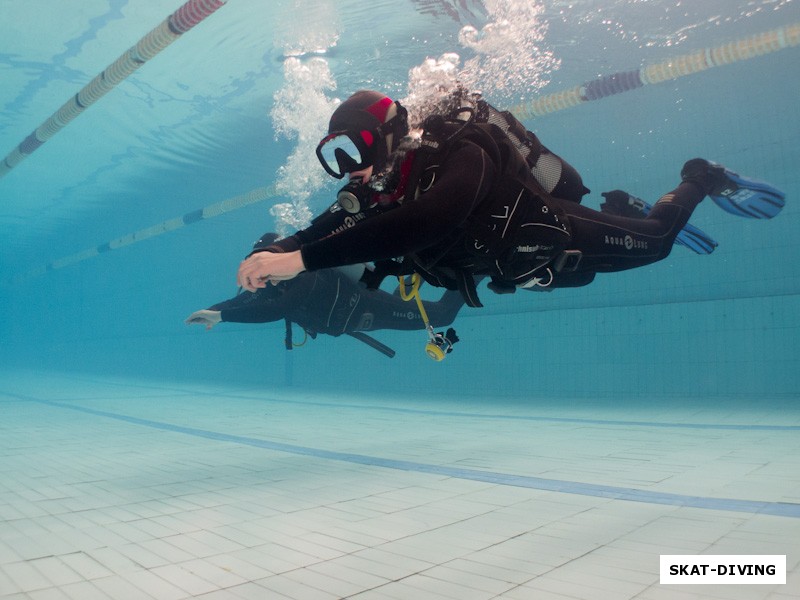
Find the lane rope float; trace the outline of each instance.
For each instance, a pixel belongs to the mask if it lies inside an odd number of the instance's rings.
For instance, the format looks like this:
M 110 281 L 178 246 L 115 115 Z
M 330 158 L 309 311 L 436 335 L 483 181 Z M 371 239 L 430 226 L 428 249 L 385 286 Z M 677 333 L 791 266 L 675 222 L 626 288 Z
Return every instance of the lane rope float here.
M 542 96 L 531 102 L 514 106 L 508 110 L 521 120 L 539 117 L 585 103 L 653 84 L 665 82 L 713 68 L 765 55 L 784 49 L 800 45 L 800 23 L 794 23 L 783 27 L 751 36 L 713 48 L 707 48 L 635 70 L 614 73 L 566 90 Z
M 94 103 L 124 80 L 146 62 L 226 3 L 229 0 L 189 0 L 99 74 L 36 129 L 0 162 L 0 179 Z

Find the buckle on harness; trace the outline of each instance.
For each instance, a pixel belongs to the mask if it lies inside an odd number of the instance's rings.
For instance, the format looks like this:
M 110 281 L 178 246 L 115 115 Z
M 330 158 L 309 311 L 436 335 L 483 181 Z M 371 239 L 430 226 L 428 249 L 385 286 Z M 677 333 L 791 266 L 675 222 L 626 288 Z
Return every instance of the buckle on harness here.
M 579 250 L 565 250 L 554 261 L 553 265 L 556 272 L 563 272 L 567 273 L 576 271 L 582 259 L 582 252 Z

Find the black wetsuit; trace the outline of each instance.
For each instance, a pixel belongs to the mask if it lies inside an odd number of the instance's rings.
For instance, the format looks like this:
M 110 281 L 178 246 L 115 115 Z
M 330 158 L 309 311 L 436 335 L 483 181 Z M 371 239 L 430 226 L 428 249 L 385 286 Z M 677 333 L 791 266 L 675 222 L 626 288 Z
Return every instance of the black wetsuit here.
M 580 205 L 580 197 L 558 198 L 558 187 L 549 195 L 533 177 L 529 169 L 499 164 L 496 156 L 472 139 L 457 140 L 446 152 L 432 153 L 418 151 L 407 159 L 411 164 L 402 203 L 376 205 L 352 216 L 335 205 L 314 220 L 310 227 L 278 243 L 285 250 L 300 249 L 306 268 L 311 271 L 340 265 L 407 257 L 429 282 L 452 289 L 460 287 L 452 273 L 491 276 L 497 289 L 512 291 L 527 278 L 550 279 L 553 286 L 568 287 L 588 284 L 597 272 L 622 271 L 656 262 L 669 255 L 675 238 L 706 193 L 693 183 L 683 183 L 661 198 L 645 219 L 635 219 L 603 213 Z M 485 251 L 483 247 L 493 242 L 491 236 L 514 225 L 513 242 Z M 525 186 L 524 200 L 514 205 L 515 194 Z M 586 190 L 580 185 L 565 185 L 563 189 Z M 506 217 L 511 213 L 517 214 L 516 223 Z
M 293 279 L 282 282 L 275 286 L 270 284 L 254 293 L 244 292 L 232 298 L 211 306 L 210 310 L 220 311 L 223 322 L 262 323 L 286 319 L 299 325 L 311 335 L 320 333 L 333 336 L 386 329 L 401 330 L 416 330 L 425 328 L 415 302 L 403 301 L 399 295 L 377 290 L 369 290 L 341 269 L 326 269 L 312 272 L 303 272 Z M 437 328 L 451 324 L 464 303 L 459 293 L 447 291 L 438 302 L 425 301 L 424 305 L 431 324 Z

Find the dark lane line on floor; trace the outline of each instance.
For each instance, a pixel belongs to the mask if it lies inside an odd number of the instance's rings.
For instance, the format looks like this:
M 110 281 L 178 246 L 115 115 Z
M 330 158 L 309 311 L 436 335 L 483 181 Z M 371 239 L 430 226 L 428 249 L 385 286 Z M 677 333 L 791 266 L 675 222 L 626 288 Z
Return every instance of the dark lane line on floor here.
M 326 450 L 182 426 L 59 402 L 15 394 L 9 395 L 51 407 L 71 410 L 154 429 L 217 441 L 233 443 L 274 451 L 369 466 L 436 475 L 493 484 L 587 496 L 654 504 L 769 515 L 796 518 L 800 518 L 800 504 L 706 497 L 654 492 L 637 489 L 526 476 L 444 466 Z

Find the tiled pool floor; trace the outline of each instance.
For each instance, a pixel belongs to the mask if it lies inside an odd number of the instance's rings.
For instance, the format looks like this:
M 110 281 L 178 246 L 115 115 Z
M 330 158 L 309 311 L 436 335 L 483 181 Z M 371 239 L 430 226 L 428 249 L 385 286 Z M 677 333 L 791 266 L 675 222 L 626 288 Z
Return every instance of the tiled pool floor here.
M 306 392 L 94 378 L 87 375 L 5 372 L 0 379 L 0 598 L 18 600 L 279 599 L 606 599 L 800 599 L 800 407 L 791 400 L 728 403 L 723 409 L 688 400 L 622 406 L 600 403 L 326 396 Z M 663 554 L 787 554 L 787 585 L 660 585 L 659 556 Z

